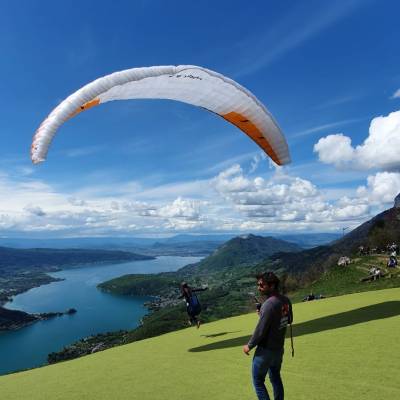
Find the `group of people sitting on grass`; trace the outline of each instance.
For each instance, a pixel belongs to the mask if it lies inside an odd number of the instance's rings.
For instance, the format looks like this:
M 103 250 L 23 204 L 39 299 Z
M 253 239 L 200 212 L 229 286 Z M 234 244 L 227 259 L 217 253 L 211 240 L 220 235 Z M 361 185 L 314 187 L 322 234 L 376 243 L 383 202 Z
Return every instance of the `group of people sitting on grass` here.
M 367 246 L 362 245 L 360 246 L 359 246 L 358 250 L 358 254 L 361 255 L 369 255 L 371 253 L 371 249 Z M 373 249 L 372 250 L 372 251 L 377 250 L 377 248 Z
M 389 258 L 387 262 L 387 267 L 390 268 L 396 268 L 397 266 L 397 260 L 398 248 L 397 244 L 393 243 L 392 244 L 387 246 L 387 250 L 389 254 Z
M 397 255 L 399 250 L 399 246 L 394 242 L 392 242 L 380 248 L 378 247 L 370 249 L 368 246 L 359 246 L 358 251 L 359 255 L 382 254 L 388 254 L 389 256 L 386 263 L 386 268 L 388 269 L 397 268 L 398 263 L 397 259 Z M 368 270 L 369 274 L 365 277 L 360 279 L 361 282 L 374 281 L 378 280 L 388 274 L 389 277 L 391 277 L 391 273 L 384 269 L 383 270 L 378 266 L 373 266 Z
M 387 245 L 387 253 L 389 254 L 389 258 L 387 262 L 387 268 L 396 268 L 398 263 L 397 260 L 398 249 L 398 245 L 394 243 Z
M 388 243 L 386 246 L 369 248 L 371 247 L 364 245 L 360 245 L 358 249 L 358 254 L 361 255 L 382 254 L 387 254 L 397 256 L 399 250 L 399 246 L 396 243 L 392 242 L 393 243 Z
M 392 244 L 388 244 L 386 247 L 386 251 L 391 254 L 395 253 L 396 256 L 398 252 L 398 246 L 397 244 L 393 242 Z

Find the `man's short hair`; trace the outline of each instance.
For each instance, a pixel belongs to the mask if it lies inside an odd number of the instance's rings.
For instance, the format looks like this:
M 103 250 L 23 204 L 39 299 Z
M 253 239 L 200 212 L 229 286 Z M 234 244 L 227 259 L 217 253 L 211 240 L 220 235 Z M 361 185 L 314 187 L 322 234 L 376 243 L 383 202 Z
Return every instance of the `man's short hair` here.
M 280 281 L 276 274 L 275 273 L 271 271 L 266 271 L 268 272 L 265 272 L 257 274 L 256 279 L 258 280 L 262 280 L 268 284 L 274 284 L 276 289 L 277 288 L 278 288 Z

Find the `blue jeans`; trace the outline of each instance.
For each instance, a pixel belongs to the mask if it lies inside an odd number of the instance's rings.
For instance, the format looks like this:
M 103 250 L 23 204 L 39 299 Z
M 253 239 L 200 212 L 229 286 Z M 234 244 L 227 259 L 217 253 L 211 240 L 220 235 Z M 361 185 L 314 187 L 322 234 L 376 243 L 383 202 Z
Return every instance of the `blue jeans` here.
M 265 384 L 265 379 L 268 372 L 273 389 L 274 400 L 284 400 L 284 389 L 280 374 L 283 354 L 283 349 L 279 350 L 271 350 L 258 346 L 255 352 L 252 365 L 252 371 L 253 383 L 258 400 L 270 400 Z

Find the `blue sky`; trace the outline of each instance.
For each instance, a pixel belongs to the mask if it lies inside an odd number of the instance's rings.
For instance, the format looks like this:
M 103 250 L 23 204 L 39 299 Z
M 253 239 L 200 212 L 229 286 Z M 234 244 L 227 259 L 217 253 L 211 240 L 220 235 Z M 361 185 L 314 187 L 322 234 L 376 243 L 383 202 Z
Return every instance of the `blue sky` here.
M 399 22 L 400 5 L 398 1 L 285 1 L 152 1 L 72 1 L 67 4 L 47 1 L 3 1 L 0 7 L 0 90 L 0 133 L 3 145 L 0 149 L 0 236 L 29 236 L 50 237 L 116 235 L 122 236 L 169 235 L 174 233 L 331 231 L 340 232 L 342 227 L 354 227 L 392 204 L 393 197 L 400 191 L 399 157 L 395 147 L 400 144 L 400 81 Z M 273 114 L 286 135 L 292 158 L 290 166 L 277 168 L 264 158 L 258 147 L 236 128 L 217 116 L 189 105 L 170 101 L 154 100 L 111 102 L 84 113 L 62 126 L 53 142 L 46 162 L 35 167 L 30 162 L 29 149 L 34 132 L 46 115 L 63 99 L 86 83 L 115 71 L 142 66 L 197 64 L 219 72 L 237 81 L 256 95 Z

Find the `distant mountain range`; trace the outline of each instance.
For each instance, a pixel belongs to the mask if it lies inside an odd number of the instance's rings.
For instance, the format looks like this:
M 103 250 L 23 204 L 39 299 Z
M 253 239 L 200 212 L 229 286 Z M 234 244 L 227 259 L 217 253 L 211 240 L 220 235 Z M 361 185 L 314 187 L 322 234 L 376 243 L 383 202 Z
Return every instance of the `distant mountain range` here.
M 35 269 L 40 270 L 47 267 L 54 267 L 69 266 L 78 264 L 82 264 L 104 262 L 113 262 L 128 261 L 152 259 L 152 257 L 140 255 L 128 252 L 103 250 L 85 249 L 47 249 L 43 248 L 25 249 L 20 249 L 0 247 L 0 276 L 9 272 L 13 274 L 20 270 Z
M 310 248 L 322 245 L 328 244 L 342 237 L 342 235 L 337 233 L 310 233 L 306 234 L 287 234 L 275 235 L 275 237 L 286 241 L 295 243 L 301 247 L 306 248 Z
M 149 249 L 154 250 L 158 248 L 172 250 L 174 246 L 187 247 L 192 246 L 198 249 L 203 247 L 207 248 L 214 246 L 213 250 L 219 245 L 239 235 L 235 234 L 206 234 L 202 235 L 186 234 L 180 234 L 166 238 L 151 238 L 129 237 L 93 237 L 46 239 L 24 238 L 0 238 L 0 246 L 26 249 L 35 248 L 46 248 L 69 249 L 73 248 L 82 249 L 107 249 L 112 250 L 116 249 L 131 250 Z M 290 242 L 292 242 L 304 248 L 308 248 L 328 243 L 339 238 L 340 234 L 324 233 L 306 233 L 304 234 L 280 234 L 276 235 L 268 234 L 259 234 L 262 236 L 270 236 Z
M 135 246 L 142 246 L 147 247 L 152 245 L 159 239 L 141 238 L 97 237 L 79 237 L 75 238 L 57 238 L 53 239 L 49 238 L 40 239 L 30 238 L 0 238 L 0 246 L 18 248 L 23 248 L 27 249 L 32 248 L 46 248 L 69 249 L 73 248 L 96 249 L 100 248 L 103 249 L 113 249 L 118 248 L 118 249 Z

